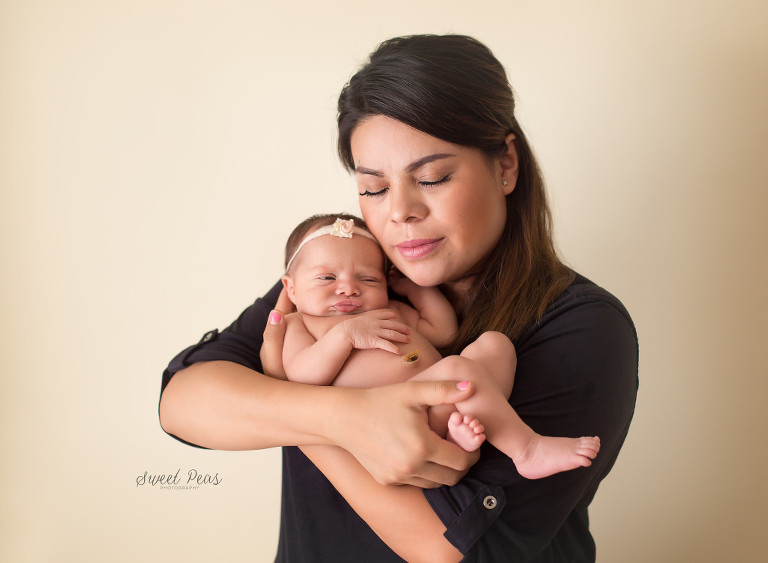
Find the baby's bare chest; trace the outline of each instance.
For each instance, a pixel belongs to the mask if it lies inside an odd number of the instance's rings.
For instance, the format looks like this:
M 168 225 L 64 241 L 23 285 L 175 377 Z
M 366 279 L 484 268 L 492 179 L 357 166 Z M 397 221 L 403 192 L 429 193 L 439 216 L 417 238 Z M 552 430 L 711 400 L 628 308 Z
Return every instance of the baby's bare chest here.
M 442 358 L 434 347 L 424 336 L 411 326 L 408 343 L 396 343 L 402 354 L 398 354 L 378 349 L 353 350 L 332 385 L 354 387 L 371 387 L 407 381 Z M 319 339 L 334 326 L 350 318 L 346 316 L 334 317 L 311 317 L 304 316 L 305 327 L 315 339 Z M 398 321 L 408 324 L 403 317 L 398 316 Z
M 415 330 L 411 329 L 409 343 L 396 343 L 402 354 L 397 354 L 379 349 L 353 350 L 332 385 L 355 387 L 371 387 L 407 381 L 428 367 L 440 360 L 441 356 L 428 340 Z

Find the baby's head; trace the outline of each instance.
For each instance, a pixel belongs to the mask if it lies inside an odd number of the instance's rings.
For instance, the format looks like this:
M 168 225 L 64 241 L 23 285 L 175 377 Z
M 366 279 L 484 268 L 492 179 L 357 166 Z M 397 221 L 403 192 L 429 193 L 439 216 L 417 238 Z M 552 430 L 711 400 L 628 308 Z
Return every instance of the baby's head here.
M 354 314 L 386 307 L 388 302 L 384 255 L 379 245 L 359 218 L 346 214 L 315 215 L 299 224 L 291 234 L 286 245 L 285 258 L 286 273 L 283 277 L 283 283 L 291 300 L 299 312 L 315 316 L 330 316 L 344 314 Z

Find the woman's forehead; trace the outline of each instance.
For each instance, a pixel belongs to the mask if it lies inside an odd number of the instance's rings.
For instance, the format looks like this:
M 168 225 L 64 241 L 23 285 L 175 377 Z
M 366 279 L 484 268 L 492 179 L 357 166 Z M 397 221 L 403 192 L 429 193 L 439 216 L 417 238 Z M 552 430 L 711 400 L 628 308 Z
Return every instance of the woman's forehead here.
M 463 147 L 442 140 L 394 119 L 383 116 L 373 116 L 358 124 L 352 133 L 351 140 L 351 147 L 356 169 L 359 166 L 376 168 L 378 162 L 386 162 L 390 160 L 390 164 L 407 167 L 431 154 L 451 154 L 459 151 Z M 371 160 L 371 162 L 360 162 L 360 159 Z

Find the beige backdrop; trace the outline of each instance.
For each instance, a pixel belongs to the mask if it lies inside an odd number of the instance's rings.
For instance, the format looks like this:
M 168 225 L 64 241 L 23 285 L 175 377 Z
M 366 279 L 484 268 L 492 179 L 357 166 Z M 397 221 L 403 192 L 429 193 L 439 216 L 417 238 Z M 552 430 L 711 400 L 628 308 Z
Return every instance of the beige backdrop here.
M 16 562 L 269 561 L 274 557 L 279 510 L 279 452 L 212 452 L 185 447 L 161 433 L 156 414 L 161 371 L 172 356 L 212 327 L 222 328 L 278 278 L 282 243 L 296 221 L 313 212 L 357 209 L 352 183 L 334 154 L 335 100 L 340 87 L 373 47 L 388 36 L 423 32 L 472 34 L 487 43 L 505 65 L 519 98 L 520 116 L 542 161 L 554 203 L 559 244 L 568 263 L 623 299 L 636 321 L 641 343 L 641 384 L 636 417 L 622 456 L 593 503 L 592 518 L 600 562 L 755 561 L 764 553 L 767 366 L 766 266 L 768 45 L 765 4 L 759 0 L 614 2 L 484 1 L 300 2 L 128 0 L 0 0 L 0 255 L 2 259 L 0 523 L 0 560 Z M 177 473 L 183 485 L 192 470 L 221 480 L 189 490 L 136 484 L 143 474 Z

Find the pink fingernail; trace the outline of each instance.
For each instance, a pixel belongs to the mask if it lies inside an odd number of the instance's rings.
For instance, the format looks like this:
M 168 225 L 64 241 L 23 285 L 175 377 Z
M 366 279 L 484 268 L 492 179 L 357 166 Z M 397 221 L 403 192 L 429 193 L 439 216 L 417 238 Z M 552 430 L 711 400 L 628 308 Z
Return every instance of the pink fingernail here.
M 462 381 L 457 384 L 457 388 L 460 390 L 465 390 L 468 388 L 469 384 L 469 382 L 467 381 Z
M 274 325 L 275 324 L 279 324 L 282 318 L 282 315 L 277 311 L 272 311 L 269 316 L 269 323 Z

